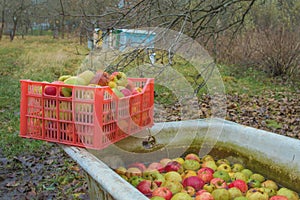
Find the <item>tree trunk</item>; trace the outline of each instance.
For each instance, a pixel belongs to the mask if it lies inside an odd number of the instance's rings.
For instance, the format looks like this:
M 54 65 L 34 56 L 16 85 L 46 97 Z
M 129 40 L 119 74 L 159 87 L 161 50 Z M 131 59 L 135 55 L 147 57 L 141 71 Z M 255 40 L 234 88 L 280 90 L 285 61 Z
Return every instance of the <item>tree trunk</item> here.
M 1 41 L 3 33 L 5 20 L 5 11 L 3 7 L 2 14 L 2 18 L 0 32 L 0 41 Z
M 14 41 L 13 40 L 16 34 L 17 24 L 18 20 L 16 17 L 13 21 L 13 28 L 11 32 L 10 33 L 10 41 Z

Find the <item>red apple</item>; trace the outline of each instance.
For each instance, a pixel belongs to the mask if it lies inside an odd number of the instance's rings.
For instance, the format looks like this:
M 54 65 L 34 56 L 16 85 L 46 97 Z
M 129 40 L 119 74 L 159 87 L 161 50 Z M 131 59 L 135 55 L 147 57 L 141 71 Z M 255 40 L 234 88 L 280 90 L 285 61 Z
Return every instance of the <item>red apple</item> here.
M 198 195 L 196 195 L 195 200 L 214 200 L 214 198 L 211 193 L 210 193 L 206 191 Z
M 244 193 L 247 192 L 248 188 L 248 186 L 246 182 L 242 180 L 236 180 L 232 182 L 227 186 L 230 188 L 235 187 L 239 189 L 240 191 Z
M 46 95 L 55 96 L 57 92 L 57 90 L 55 86 L 52 86 L 49 85 L 45 86 L 45 87 L 44 91 Z
M 213 178 L 213 172 L 212 174 L 211 170 L 205 170 L 205 169 L 203 170 L 200 169 L 199 171 L 198 169 L 197 176 L 202 179 L 205 183 L 209 183 Z M 209 168 L 205 168 L 207 169 Z
M 161 174 L 164 170 L 164 166 L 159 162 L 154 162 L 150 164 L 149 164 L 147 168 L 147 170 L 158 170 Z
M 195 160 L 199 162 L 200 162 L 200 159 L 198 155 L 193 153 L 190 153 L 185 156 L 185 160 Z
M 144 180 L 142 181 L 138 184 L 136 188 L 142 193 L 146 196 L 149 197 L 151 197 L 153 192 L 157 187 L 158 189 L 158 186 L 152 181 L 148 180 Z
M 287 200 L 289 199 L 285 196 L 279 195 L 275 195 L 277 196 L 273 196 L 268 200 Z
M 170 200 L 172 198 L 172 194 L 171 190 L 166 187 L 160 187 L 156 188 L 152 193 L 152 196 L 159 196 L 165 198 L 165 200 Z
M 215 186 L 215 188 L 227 188 L 227 184 L 226 181 L 220 178 L 213 178 L 210 182 L 211 185 Z
M 199 169 L 198 172 L 207 171 L 211 172 L 213 175 L 214 171 L 212 168 L 207 167 L 203 167 Z
M 169 163 L 171 161 L 173 161 L 169 158 L 164 158 L 160 160 L 160 163 L 164 166 L 166 166 L 168 162 Z
M 204 181 L 197 176 L 192 176 L 188 177 L 184 179 L 183 178 L 182 184 L 185 189 L 187 186 L 191 186 L 192 187 L 197 191 L 203 188 L 203 187 L 205 183 Z
M 182 167 L 182 166 L 179 162 L 175 161 L 172 161 L 168 162 L 164 168 L 165 172 L 175 171 L 178 172 L 181 170 L 183 170 Z

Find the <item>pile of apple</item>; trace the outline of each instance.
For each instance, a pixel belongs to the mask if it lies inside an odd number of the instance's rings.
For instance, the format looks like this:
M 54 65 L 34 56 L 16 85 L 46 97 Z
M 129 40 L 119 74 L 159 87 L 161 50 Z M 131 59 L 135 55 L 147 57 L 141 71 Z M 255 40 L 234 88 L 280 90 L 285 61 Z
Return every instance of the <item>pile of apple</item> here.
M 51 82 L 54 84 L 61 84 L 76 85 L 96 87 L 102 87 L 109 86 L 115 94 L 117 96 L 120 98 L 140 93 L 143 89 L 140 87 L 135 87 L 132 81 L 128 80 L 126 74 L 123 72 L 116 71 L 111 74 L 103 71 L 98 71 L 95 73 L 89 70 L 87 70 L 76 76 L 68 75 L 63 75 L 58 78 L 58 80 Z M 56 96 L 57 94 L 57 87 L 54 85 L 47 85 L 45 88 L 45 95 Z M 64 97 L 72 97 L 72 88 L 68 87 L 62 87 L 58 94 Z
M 266 179 L 263 175 L 254 172 L 239 163 L 231 163 L 226 159 L 221 159 L 215 160 L 211 155 L 207 155 L 201 158 L 197 155 L 189 152 L 186 156 L 172 159 L 165 158 L 157 162 L 153 162 L 148 165 L 139 162 L 133 163 L 127 166 L 121 166 L 114 170 L 151 200 L 299 200 L 299 196 L 296 192 L 284 187 L 280 187 L 277 183 L 270 179 Z

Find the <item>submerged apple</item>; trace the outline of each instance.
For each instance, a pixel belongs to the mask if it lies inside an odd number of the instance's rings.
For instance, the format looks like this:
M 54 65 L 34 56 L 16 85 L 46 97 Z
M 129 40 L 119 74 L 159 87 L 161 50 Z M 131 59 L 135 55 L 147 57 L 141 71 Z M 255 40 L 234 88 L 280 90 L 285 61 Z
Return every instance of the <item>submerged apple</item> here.
M 182 181 L 183 188 L 184 187 L 190 186 L 192 187 L 197 191 L 201 189 L 202 189 L 205 184 L 205 183 L 202 179 L 197 176 L 191 176 L 186 178 Z

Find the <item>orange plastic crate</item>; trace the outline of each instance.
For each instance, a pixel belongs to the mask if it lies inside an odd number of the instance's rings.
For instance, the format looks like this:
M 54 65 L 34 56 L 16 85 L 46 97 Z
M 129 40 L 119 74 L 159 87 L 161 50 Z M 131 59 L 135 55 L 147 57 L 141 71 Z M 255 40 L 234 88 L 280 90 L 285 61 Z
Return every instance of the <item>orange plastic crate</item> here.
M 20 80 L 21 85 L 20 122 L 20 137 L 29 138 L 93 149 L 102 149 L 118 141 L 153 125 L 154 91 L 154 79 L 150 78 L 128 78 L 138 87 L 143 88 L 141 93 L 122 98 L 118 98 L 108 86 L 104 87 L 99 87 L 79 86 L 39 82 L 28 80 Z M 56 87 L 57 94 L 53 96 L 44 94 L 45 87 L 50 85 Z M 72 89 L 72 97 L 64 97 L 59 94 L 62 87 L 67 87 Z

